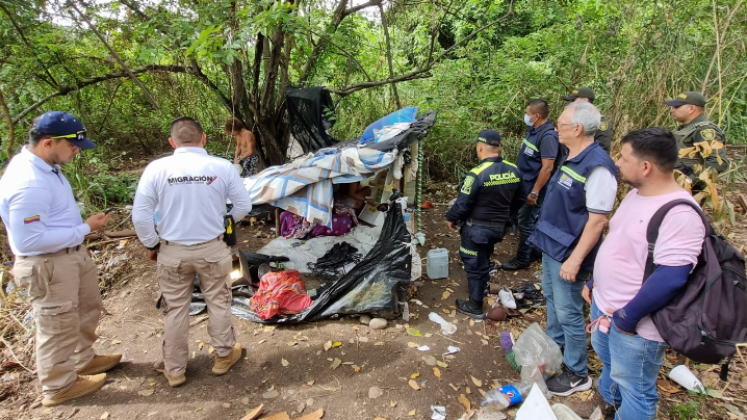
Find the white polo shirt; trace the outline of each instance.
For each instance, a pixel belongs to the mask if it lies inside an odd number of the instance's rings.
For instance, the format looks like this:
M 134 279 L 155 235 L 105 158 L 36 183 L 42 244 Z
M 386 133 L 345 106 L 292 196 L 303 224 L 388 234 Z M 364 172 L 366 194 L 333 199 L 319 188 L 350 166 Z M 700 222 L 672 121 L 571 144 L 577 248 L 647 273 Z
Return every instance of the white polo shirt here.
M 24 147 L 20 153 L 13 157 L 0 180 L 0 215 L 7 229 L 9 242 L 12 252 L 17 256 L 31 256 L 56 252 L 69 247 L 80 245 L 86 234 L 90 233 L 90 227 L 83 222 L 70 185 L 60 169 L 59 165 L 52 166 Z
M 132 216 L 136 232 L 143 245 L 150 248 L 158 244 L 159 238 L 183 245 L 191 245 L 205 242 L 216 238 L 224 232 L 224 216 L 226 212 L 226 196 L 231 200 L 233 207 L 230 213 L 238 223 L 251 209 L 251 200 L 238 173 L 229 161 L 218 157 L 210 156 L 202 147 L 180 147 L 175 150 L 173 155 L 153 161 L 146 168 L 139 182 L 135 195 Z M 159 208 L 157 232 L 154 224 L 155 207 Z

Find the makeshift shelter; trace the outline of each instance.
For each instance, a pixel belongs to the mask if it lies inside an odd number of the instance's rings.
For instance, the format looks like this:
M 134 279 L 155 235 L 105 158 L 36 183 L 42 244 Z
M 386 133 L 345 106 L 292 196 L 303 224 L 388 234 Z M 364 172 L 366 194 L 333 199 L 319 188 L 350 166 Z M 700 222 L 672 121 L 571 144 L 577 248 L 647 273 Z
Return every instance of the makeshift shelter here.
M 287 210 L 315 224 L 329 226 L 333 215 L 333 185 L 362 181 L 377 173 L 376 179 L 370 185 L 378 202 L 390 204 L 382 223 L 373 228 L 360 226 L 346 237 L 324 242 L 315 242 L 314 248 L 323 248 L 346 241 L 359 240 L 354 247 L 346 243 L 347 248 L 361 251 L 360 261 L 335 280 L 325 285 L 311 300 L 296 273 L 290 273 L 286 282 L 274 275 L 263 277 L 277 287 L 277 300 L 293 300 L 294 309 L 300 301 L 310 305 L 298 313 L 286 312 L 284 316 L 269 317 L 268 313 L 276 314 L 277 302 L 264 302 L 258 307 L 256 293 L 260 293 L 263 299 L 267 296 L 261 288 L 255 292 L 250 281 L 239 282 L 234 288 L 232 311 L 238 317 L 261 323 L 300 323 L 340 314 L 373 313 L 389 317 L 407 313 L 406 292 L 412 277 L 420 275 L 420 260 L 411 242 L 414 225 L 407 226 L 403 206 L 415 201 L 418 164 L 418 142 L 435 123 L 436 115 L 433 111 L 415 119 L 416 108 L 408 108 L 393 113 L 370 125 L 364 132 L 366 139 L 356 139 L 338 144 L 334 147 L 323 147 L 287 164 L 271 167 L 243 181 L 254 205 L 270 205 Z M 263 256 L 261 250 L 247 258 L 247 253 L 241 254 L 243 278 L 258 277 L 267 269 L 256 268 L 264 263 L 282 259 L 287 262 L 274 264 L 287 269 L 302 252 L 301 241 L 292 242 L 282 238 L 276 238 L 273 242 L 283 242 L 282 246 L 269 253 L 283 257 Z M 293 131 L 306 150 L 328 141 L 326 130 L 320 130 L 320 120 L 296 114 L 297 124 Z M 398 199 L 402 180 L 410 200 Z M 304 103 L 309 92 L 294 91 L 299 103 Z M 320 109 L 311 101 L 310 109 L 316 114 Z M 297 265 L 302 269 L 317 255 Z M 199 308 L 199 294 L 194 294 L 196 302 L 195 308 Z M 303 134 L 296 134 L 298 127 L 306 127 Z

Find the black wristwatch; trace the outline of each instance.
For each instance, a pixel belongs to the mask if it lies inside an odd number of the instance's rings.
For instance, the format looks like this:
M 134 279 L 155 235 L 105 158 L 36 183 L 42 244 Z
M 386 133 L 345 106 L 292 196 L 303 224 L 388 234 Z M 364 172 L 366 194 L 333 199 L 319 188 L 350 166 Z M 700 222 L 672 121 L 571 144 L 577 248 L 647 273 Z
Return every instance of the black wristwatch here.
M 529 197 L 536 198 L 538 197 L 538 193 L 532 191 L 529 195 L 531 196 Z
M 160 242 L 159 242 L 153 247 L 146 247 L 147 250 L 152 251 L 157 249 L 160 248 Z

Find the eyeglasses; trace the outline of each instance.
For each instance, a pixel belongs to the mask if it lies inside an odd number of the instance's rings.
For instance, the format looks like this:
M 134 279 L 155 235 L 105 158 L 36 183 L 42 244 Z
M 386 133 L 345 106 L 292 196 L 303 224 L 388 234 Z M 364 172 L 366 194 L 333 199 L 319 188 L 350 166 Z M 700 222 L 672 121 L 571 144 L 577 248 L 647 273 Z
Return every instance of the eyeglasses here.
M 564 126 L 575 126 L 580 124 L 574 123 L 558 123 L 557 126 L 558 128 Z
M 84 131 L 80 131 L 76 133 L 67 135 L 56 136 L 50 137 L 53 139 L 76 139 L 77 141 L 81 141 L 85 140 L 86 133 L 85 129 Z

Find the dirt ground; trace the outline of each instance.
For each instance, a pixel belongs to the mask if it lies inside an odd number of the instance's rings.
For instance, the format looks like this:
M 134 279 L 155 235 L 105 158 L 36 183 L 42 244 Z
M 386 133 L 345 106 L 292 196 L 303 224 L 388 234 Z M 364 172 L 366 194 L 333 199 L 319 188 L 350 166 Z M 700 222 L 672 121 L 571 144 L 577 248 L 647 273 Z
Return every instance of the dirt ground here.
M 245 357 L 226 375 L 218 377 L 211 375 L 212 359 L 205 321 L 190 326 L 190 356 L 186 385 L 172 390 L 162 375 L 155 370 L 161 359 L 162 313 L 154 307 L 157 295 L 154 266 L 145 259 L 145 251 L 135 239 L 116 252 L 129 256 L 103 301 L 107 312 L 101 321 L 96 349 L 99 353 L 122 352 L 124 362 L 108 374 L 106 387 L 92 395 L 55 408 L 38 407 L 37 396 L 41 388 L 33 375 L 22 372 L 5 377 L 4 389 L 13 390 L 0 404 L 0 419 L 240 419 L 251 409 L 264 403 L 265 413 L 286 412 L 294 419 L 322 407 L 326 419 L 431 419 L 431 405 L 445 405 L 449 419 L 458 419 L 466 409 L 458 400 L 462 394 L 473 408 L 479 408 L 482 395 L 494 385 L 518 381 L 519 375 L 507 364 L 496 335 L 503 331 L 521 332 L 530 323 L 519 318 L 504 323 L 474 322 L 453 310 L 454 298 L 467 298 L 466 278 L 458 258 L 459 236 L 447 230 L 443 217 L 445 205 L 423 211 L 423 230 L 427 236 L 426 245 L 418 249 L 422 258 L 432 246 L 449 249 L 449 279 L 417 281 L 415 297 L 429 308 L 410 303 L 411 320 L 392 320 L 386 330 L 374 331 L 352 316 L 295 326 L 266 326 L 234 318 L 239 341 L 245 349 Z M 732 363 L 733 383 L 723 384 L 707 366 L 697 371 L 707 384 L 732 400 L 707 397 L 690 397 L 675 385 L 661 383 L 662 402 L 659 419 L 692 417 L 670 417 L 670 411 L 687 403 L 700 418 L 715 419 L 745 418 L 726 413 L 725 402 L 747 413 L 747 365 Z M 239 238 L 243 249 L 255 251 L 270 239 L 270 225 L 242 228 Z M 528 281 L 539 282 L 539 265 L 514 273 L 499 272 L 493 281 L 510 287 Z M 428 200 L 444 204 L 457 194 L 451 185 L 430 186 Z M 519 236 L 508 236 L 496 248 L 494 260 L 506 261 L 512 257 Z M 430 311 L 438 312 L 459 328 L 453 336 L 442 336 L 438 325 L 427 319 Z M 732 242 L 739 247 L 747 243 L 744 214 L 739 215 Z M 590 368 L 598 374 L 599 363 L 591 351 Z M 593 390 L 573 397 L 576 402 L 591 398 Z M 448 346 L 457 346 L 460 352 L 444 357 Z M 382 395 L 370 399 L 371 387 L 378 387 Z M 676 357 L 669 354 L 665 363 L 671 368 Z M 422 336 L 408 335 L 407 327 L 418 330 Z M 325 350 L 326 342 L 340 342 L 339 346 Z M 421 352 L 411 344 L 431 348 Z M 747 193 L 745 184 L 738 185 L 742 194 Z M 544 318 L 543 308 L 533 313 Z M 444 364 L 433 367 L 434 359 Z M 554 397 L 553 402 L 565 401 Z

